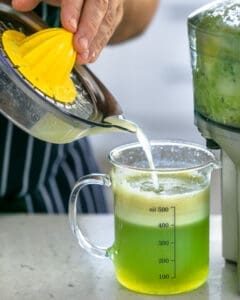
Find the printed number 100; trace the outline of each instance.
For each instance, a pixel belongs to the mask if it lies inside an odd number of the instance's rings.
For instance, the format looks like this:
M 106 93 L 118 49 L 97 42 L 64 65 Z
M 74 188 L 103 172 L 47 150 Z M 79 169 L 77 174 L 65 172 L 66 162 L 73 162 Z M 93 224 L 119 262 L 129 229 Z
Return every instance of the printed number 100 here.
M 160 274 L 159 277 L 161 279 L 169 279 L 170 278 L 169 274 Z

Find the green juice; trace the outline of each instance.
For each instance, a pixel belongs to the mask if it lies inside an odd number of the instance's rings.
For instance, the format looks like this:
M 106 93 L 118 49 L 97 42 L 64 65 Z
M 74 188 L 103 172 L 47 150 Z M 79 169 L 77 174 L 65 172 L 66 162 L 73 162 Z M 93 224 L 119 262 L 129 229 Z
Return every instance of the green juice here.
M 189 225 L 181 226 L 176 226 L 176 257 L 174 251 L 174 245 L 172 244 L 173 229 L 165 229 L 136 225 L 125 221 L 119 218 L 116 218 L 115 230 L 116 234 L 116 242 L 114 246 L 114 250 L 117 254 L 114 259 L 118 281 L 128 288 L 136 291 L 157 294 L 166 294 L 177 293 L 195 288 L 201 285 L 206 279 L 208 272 L 208 266 L 209 258 L 208 251 L 209 243 L 208 234 L 209 222 L 207 218 Z
M 119 282 L 128 289 L 147 294 L 173 294 L 195 289 L 205 282 L 208 274 L 209 254 L 209 188 L 207 183 L 198 176 L 191 176 L 180 175 L 176 176 L 159 177 L 160 191 L 154 191 L 149 180 L 142 176 L 124 180 L 115 180 L 114 190 L 115 198 L 115 243 L 108 253 L 115 265 L 116 275 Z

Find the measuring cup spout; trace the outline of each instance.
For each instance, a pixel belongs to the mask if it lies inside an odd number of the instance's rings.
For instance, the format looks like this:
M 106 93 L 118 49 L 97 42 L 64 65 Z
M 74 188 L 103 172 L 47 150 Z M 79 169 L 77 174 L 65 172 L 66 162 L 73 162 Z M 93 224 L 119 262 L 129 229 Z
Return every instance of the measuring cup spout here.
M 217 170 L 222 168 L 222 164 L 221 161 L 216 159 L 217 160 L 212 161 L 211 165 L 212 165 L 213 170 Z
M 222 164 L 221 160 L 218 159 L 213 152 L 209 152 L 212 154 L 212 158 L 210 162 L 209 161 L 210 168 L 211 166 L 212 171 L 217 170 L 222 168 Z

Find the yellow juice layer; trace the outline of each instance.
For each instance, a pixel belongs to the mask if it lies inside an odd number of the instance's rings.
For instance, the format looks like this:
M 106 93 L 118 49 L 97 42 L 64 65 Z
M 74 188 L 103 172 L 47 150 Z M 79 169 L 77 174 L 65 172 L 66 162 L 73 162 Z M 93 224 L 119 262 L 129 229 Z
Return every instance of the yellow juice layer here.
M 172 219 L 172 214 L 170 211 L 167 213 L 161 213 L 160 209 L 167 206 L 169 208 L 174 207 L 176 211 L 176 224 L 181 225 L 190 224 L 204 218 L 209 213 L 209 180 L 197 174 L 190 174 L 185 173 L 173 175 L 158 175 L 160 191 L 155 191 L 152 182 L 151 175 L 122 176 L 121 174 L 113 174 L 113 189 L 115 197 L 115 213 L 125 221 L 141 225 L 152 226 L 157 226 L 160 217 L 162 222 L 167 222 Z

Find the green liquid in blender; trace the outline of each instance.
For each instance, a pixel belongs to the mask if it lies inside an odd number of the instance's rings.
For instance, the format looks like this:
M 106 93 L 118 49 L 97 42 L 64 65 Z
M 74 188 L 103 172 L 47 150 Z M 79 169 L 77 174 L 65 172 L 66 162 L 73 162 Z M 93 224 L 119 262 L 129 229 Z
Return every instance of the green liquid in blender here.
M 239 17 L 240 1 L 219 1 L 190 17 L 189 22 L 189 30 L 192 61 L 194 87 L 195 107 L 197 112 L 209 119 L 218 123 L 238 128 L 240 127 L 240 54 L 239 50 L 240 40 L 240 24 Z
M 115 245 L 108 251 L 115 265 L 117 279 L 121 284 L 129 289 L 142 293 L 155 294 L 173 294 L 183 292 L 197 288 L 205 282 L 208 274 L 209 252 L 209 187 L 194 178 L 182 176 L 178 177 L 159 178 L 160 185 L 166 189 L 155 193 L 148 188 L 142 177 L 134 177 L 133 185 L 125 182 L 119 183 L 114 187 L 115 201 Z M 137 188 L 143 184 L 144 190 Z

